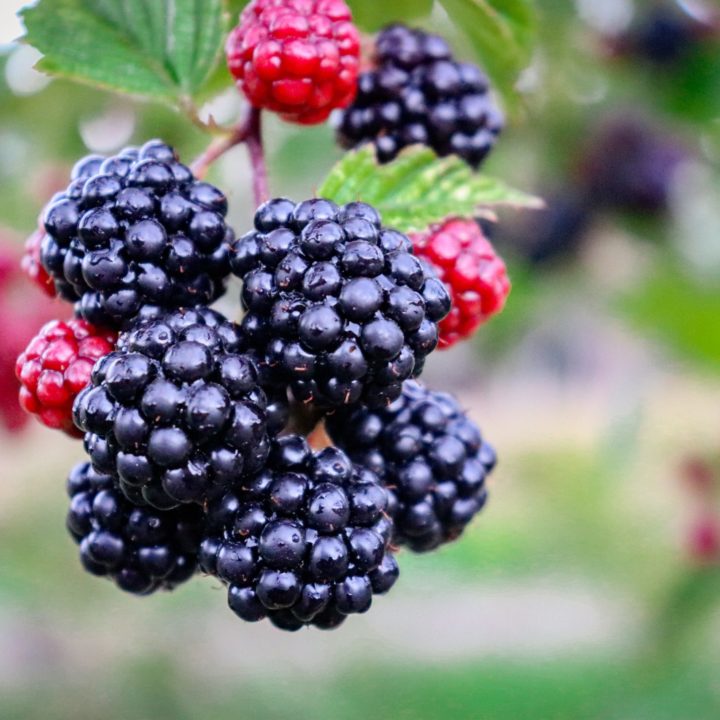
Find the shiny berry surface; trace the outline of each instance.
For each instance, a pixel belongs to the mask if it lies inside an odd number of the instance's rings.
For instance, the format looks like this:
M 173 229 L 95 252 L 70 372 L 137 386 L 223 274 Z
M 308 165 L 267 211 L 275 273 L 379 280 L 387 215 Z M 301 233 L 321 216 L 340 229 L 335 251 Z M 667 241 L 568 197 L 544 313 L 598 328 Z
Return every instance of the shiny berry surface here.
M 334 109 L 346 107 L 355 97 L 359 65 L 360 45 L 359 33 L 353 23 L 350 9 L 343 0 L 253 0 L 245 9 L 236 28 L 231 32 L 226 45 L 228 67 L 245 95 L 254 106 L 278 113 L 287 121 L 304 124 L 323 123 Z
M 227 212 L 227 201 L 223 193 L 212 185 L 195 180 L 189 169 L 179 161 L 173 149 L 161 141 L 153 140 L 138 148 L 127 148 L 107 159 L 91 156 L 80 161 L 73 170 L 73 181 L 64 192 L 55 196 L 44 211 L 44 235 L 41 245 L 41 263 L 53 279 L 58 294 L 65 300 L 76 303 L 76 312 L 91 323 L 124 330 L 140 314 L 148 315 L 163 310 L 209 304 L 222 294 L 227 273 L 227 246 L 234 236 L 224 219 Z
M 194 576 L 197 565 L 197 554 L 203 526 L 203 514 L 200 508 L 190 507 L 161 511 L 132 504 L 117 490 L 111 477 L 96 472 L 89 463 L 81 463 L 72 470 L 67 482 L 67 490 L 71 500 L 66 522 L 68 531 L 79 547 L 80 560 L 84 569 L 92 574 L 113 580 L 124 591 L 138 595 L 147 595 L 159 590 L 170 590 Z
M 96 361 L 108 355 L 115 348 L 116 334 L 112 331 L 100 329 L 81 319 L 73 319 L 66 322 L 54 321 L 46 324 L 17 359 L 15 373 L 21 384 L 19 400 L 22 407 L 48 427 L 61 430 L 74 437 L 81 436 L 72 419 L 72 408 L 75 398 L 90 382 L 92 369 Z
M 496 464 L 496 453 L 483 438 L 477 426 L 465 416 L 457 400 L 448 394 L 430 391 L 412 380 L 404 384 L 402 396 L 386 409 L 374 410 L 360 407 L 329 416 L 326 422 L 328 432 L 335 443 L 346 452 L 353 461 L 375 472 L 387 487 L 391 499 L 389 511 L 395 522 L 394 542 L 418 552 L 425 552 L 456 539 L 484 506 L 487 499 L 486 479 Z
M 79 395 L 74 406 L 74 422 L 85 432 L 85 445 L 96 471 L 113 475 L 130 501 L 166 509 L 182 503 L 201 503 L 224 491 L 245 474 L 258 471 L 266 461 L 269 449 L 267 399 L 258 382 L 258 372 L 251 357 L 238 353 L 241 340 L 238 327 L 207 307 L 167 314 L 142 322 L 120 337 L 117 350 L 101 360 L 93 369 L 92 384 Z
M 416 144 L 430 146 L 439 156 L 458 155 L 474 168 L 478 168 L 492 148 L 504 125 L 504 117 L 490 96 L 488 81 L 483 72 L 473 64 L 456 62 L 445 39 L 400 25 L 392 25 L 381 32 L 376 40 L 375 67 L 359 76 L 357 99 L 343 112 L 338 129 L 338 138 L 343 147 L 352 148 L 367 142 L 374 143 L 379 162 L 390 162 L 405 147 Z
M 472 220 L 452 219 L 425 234 L 412 236 L 415 253 L 429 262 L 446 285 L 452 300 L 451 312 L 440 323 L 439 349 L 445 349 L 470 336 L 485 322 L 503 309 L 511 288 L 504 261 L 497 254 L 478 224 Z
M 255 230 L 238 239 L 230 251 L 232 271 L 243 280 L 242 301 L 247 311 L 242 323 L 245 345 L 259 357 L 270 380 L 281 386 L 289 385 L 296 399 L 329 408 L 360 402 L 383 406 L 400 395 L 403 380 L 420 374 L 426 356 L 436 348 L 438 337 L 437 323 L 449 312 L 450 298 L 434 272 L 413 255 L 412 244 L 405 235 L 382 226 L 377 212 L 367 204 L 353 203 L 341 207 L 320 198 L 297 203 L 279 198 L 259 207 L 255 219 Z
M 348 615 L 366 612 L 371 604 L 373 595 L 387 592 L 398 577 L 397 563 L 388 550 L 393 525 L 385 513 L 389 497 L 373 472 L 354 465 L 342 451 L 332 446 L 313 454 L 303 437 L 289 434 L 275 442 L 268 465 L 258 474 L 245 480 L 221 499 L 211 504 L 208 512 L 207 533 L 200 550 L 200 566 L 204 571 L 221 579 L 228 587 L 228 605 L 241 619 L 252 622 L 266 618 L 283 630 L 297 630 L 309 624 L 325 629 L 337 627 Z

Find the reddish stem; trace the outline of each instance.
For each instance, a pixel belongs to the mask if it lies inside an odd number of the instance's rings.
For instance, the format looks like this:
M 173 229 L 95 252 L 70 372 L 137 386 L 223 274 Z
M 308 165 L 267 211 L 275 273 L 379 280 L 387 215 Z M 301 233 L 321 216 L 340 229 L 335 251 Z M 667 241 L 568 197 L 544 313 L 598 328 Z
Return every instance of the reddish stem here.
M 195 176 L 199 179 L 204 179 L 210 166 L 231 149 L 243 143 L 247 145 L 253 176 L 253 190 L 257 206 L 269 199 L 268 175 L 266 167 L 262 137 L 261 111 L 256 108 L 251 108 L 243 119 L 229 134 L 212 142 L 208 148 L 192 163 L 191 168 Z
M 263 144 L 261 111 L 254 107 L 249 114 L 248 122 L 249 128 L 246 141 L 253 174 L 253 190 L 256 206 L 258 206 L 270 199 L 268 177 Z

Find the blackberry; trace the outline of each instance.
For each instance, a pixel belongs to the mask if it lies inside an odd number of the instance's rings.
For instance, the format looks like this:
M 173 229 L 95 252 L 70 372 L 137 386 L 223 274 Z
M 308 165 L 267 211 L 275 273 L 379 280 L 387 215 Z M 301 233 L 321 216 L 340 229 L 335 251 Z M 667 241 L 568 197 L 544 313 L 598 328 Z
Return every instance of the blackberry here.
M 505 264 L 476 221 L 467 219 L 451 218 L 439 225 L 430 227 L 426 232 L 411 236 L 416 254 L 430 263 L 447 286 L 452 298 L 452 306 L 449 314 L 440 324 L 440 349 L 449 348 L 461 340 L 468 339 L 484 323 L 503 309 L 511 288 Z
M 457 538 L 486 502 L 487 494 L 485 480 L 496 464 L 495 452 L 483 439 L 477 426 L 465 416 L 456 400 L 450 395 L 431 391 L 414 382 L 405 382 L 402 396 L 387 408 L 375 411 L 361 407 L 330 416 L 326 421 L 328 433 L 335 443 L 347 453 L 353 461 L 374 471 L 388 487 L 391 497 L 390 512 L 395 522 L 394 542 L 418 552 L 428 551 Z
M 252 105 L 278 113 L 287 121 L 310 125 L 324 122 L 335 108 L 345 107 L 352 101 L 356 89 L 360 57 L 360 39 L 358 29 L 353 25 L 350 9 L 343 0 L 253 0 L 243 10 L 239 23 L 230 34 L 226 46 L 228 68 Z
M 239 328 L 214 311 L 204 308 L 176 312 L 142 323 L 119 338 L 118 349 L 98 362 L 93 369 L 92 382 L 78 397 L 74 406 L 74 421 L 85 433 L 85 446 L 97 471 L 115 476 L 128 499 L 164 509 L 186 502 L 205 502 L 210 496 L 223 492 L 243 474 L 257 472 L 264 464 L 269 451 L 267 398 L 258 384 L 258 372 L 251 358 L 237 352 L 241 342 Z
M 260 207 L 255 218 L 255 230 L 236 241 L 230 252 L 232 270 L 243 280 L 242 300 L 247 313 L 241 324 L 247 347 L 263 359 L 268 378 L 282 387 L 289 385 L 296 399 L 323 407 L 341 406 L 361 401 L 373 405 L 384 405 L 399 396 L 403 380 L 420 374 L 426 356 L 436 347 L 438 340 L 437 323 L 449 312 L 450 300 L 445 287 L 430 268 L 413 255 L 412 244 L 404 234 L 382 227 L 378 213 L 368 205 L 354 202 L 340 208 L 328 200 L 316 199 L 298 203 L 276 198 Z
M 223 193 L 212 185 L 195 180 L 190 170 L 179 162 L 171 147 L 154 139 L 138 149 L 128 148 L 107 159 L 91 156 L 79 162 L 73 170 L 71 185 L 51 201 L 44 214 L 45 235 L 41 248 L 41 259 L 61 297 L 76 304 L 77 313 L 94 324 L 123 330 L 147 306 L 161 308 L 192 307 L 211 303 L 222 294 L 228 270 L 227 245 L 235 237 L 225 221 L 227 202 Z
M 350 614 L 369 610 L 373 594 L 387 592 L 398 577 L 398 566 L 387 548 L 392 532 L 392 523 L 384 513 L 389 497 L 373 472 L 353 464 L 343 452 L 332 446 L 314 454 L 300 435 L 289 435 L 277 440 L 266 468 L 211 505 L 207 517 L 207 534 L 200 545 L 199 562 L 202 570 L 221 579 L 228 587 L 228 601 L 231 609 L 245 621 L 258 621 L 266 617 L 283 630 L 297 630 L 308 623 L 324 629 L 336 628 Z
M 67 488 L 71 501 L 66 523 L 71 536 L 80 547 L 80 560 L 85 569 L 92 574 L 111 578 L 122 590 L 139 595 L 146 595 L 161 589 L 171 590 L 192 577 L 197 567 L 197 553 L 202 534 L 203 514 L 199 507 L 187 507 L 166 511 L 159 511 L 133 505 L 115 488 L 113 478 L 96 472 L 89 463 L 80 463 L 72 470 L 67 481 Z
M 592 134 L 579 160 L 579 182 L 596 207 L 647 214 L 661 214 L 668 211 L 671 201 L 673 184 L 681 167 L 690 160 L 689 152 L 680 139 L 674 136 L 644 117 L 630 114 L 617 114 L 604 119 Z
M 504 117 L 489 94 L 488 79 L 476 65 L 456 62 L 448 45 L 441 37 L 399 25 L 392 25 L 379 34 L 376 45 L 376 67 L 360 75 L 357 96 L 353 104 L 342 113 L 338 131 L 339 142 L 348 149 L 367 142 L 374 142 L 379 162 L 390 162 L 404 147 L 416 144 L 428 145 L 440 156 L 456 154 L 474 168 L 478 168 L 493 146 L 504 125 Z
M 74 318 L 66 322 L 54 321 L 45 325 L 17 358 L 15 374 L 21 385 L 19 399 L 24 410 L 37 416 L 42 423 L 49 427 L 62 430 L 73 437 L 78 437 L 78 431 L 73 422 L 72 407 L 76 396 L 88 385 L 94 363 L 112 351 L 116 340 L 115 333 L 97 328 L 83 320 Z

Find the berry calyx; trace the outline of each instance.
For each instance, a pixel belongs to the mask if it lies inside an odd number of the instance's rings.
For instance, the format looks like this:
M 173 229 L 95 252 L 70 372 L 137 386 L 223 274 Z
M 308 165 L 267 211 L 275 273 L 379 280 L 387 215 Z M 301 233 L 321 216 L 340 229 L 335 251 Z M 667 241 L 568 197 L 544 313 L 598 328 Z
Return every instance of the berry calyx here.
M 242 12 L 238 26 L 231 32 L 226 45 L 228 67 L 252 105 L 280 114 L 286 121 L 309 125 L 324 122 L 332 111 L 349 105 L 355 96 L 359 66 L 360 46 L 359 34 L 352 21 L 351 11 L 344 0 L 253 0 Z
M 73 403 L 78 395 L 90 382 L 92 370 L 96 361 L 113 351 L 117 335 L 113 332 L 98 328 L 81 319 L 74 318 L 66 322 L 53 321 L 45 325 L 16 360 L 15 373 L 21 384 L 19 399 L 23 409 L 34 415 L 48 427 L 61 430 L 73 437 L 83 436 L 73 424 L 72 413 Z
M 458 342 L 471 336 L 477 328 L 503 309 L 511 288 L 505 264 L 483 233 L 476 221 L 463 219 L 451 219 L 425 233 L 412 236 L 415 254 L 429 262 L 446 285 L 451 296 L 452 303 L 450 313 L 440 323 L 439 349 L 446 349 Z

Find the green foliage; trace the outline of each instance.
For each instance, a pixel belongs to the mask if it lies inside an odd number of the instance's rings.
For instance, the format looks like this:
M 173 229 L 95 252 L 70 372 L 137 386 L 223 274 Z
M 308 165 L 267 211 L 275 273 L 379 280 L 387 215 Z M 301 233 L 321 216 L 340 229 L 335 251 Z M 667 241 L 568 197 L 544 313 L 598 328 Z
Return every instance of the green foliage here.
M 481 62 L 499 91 L 511 107 L 514 105 L 513 88 L 519 72 L 527 66 L 530 60 L 535 38 L 536 22 L 533 0 L 440 0 L 451 19 L 469 38 Z
M 404 232 L 419 231 L 449 216 L 471 216 L 485 208 L 501 205 L 510 205 L 518 207 L 538 207 L 542 204 L 538 199 L 510 188 L 501 181 L 473 172 L 467 164 L 456 156 L 440 159 L 431 150 L 415 147 L 405 150 L 395 162 L 384 165 L 378 164 L 374 150 L 368 147 L 348 154 L 335 167 L 318 190 L 318 195 L 341 204 L 360 200 L 376 206 L 385 223 Z
M 682 272 L 677 264 L 669 261 L 658 265 L 636 289 L 618 301 L 619 309 L 635 326 L 646 334 L 666 342 L 677 352 L 690 359 L 709 366 L 716 370 L 720 368 L 720 327 L 717 320 L 720 315 L 720 292 L 715 283 L 704 284 Z
M 401 21 L 405 22 L 428 15 L 432 11 L 433 0 L 394 0 L 390 2 L 383 2 L 363 0 L 347 0 L 353 12 L 353 18 L 356 24 L 363 30 L 373 32 L 394 21 Z
M 170 104 L 179 104 L 198 93 L 216 65 L 226 29 L 226 14 L 222 0 L 47 0 L 22 10 L 22 15 L 27 31 L 25 41 L 37 48 L 43 55 L 37 67 L 44 72 L 116 91 L 163 101 Z

